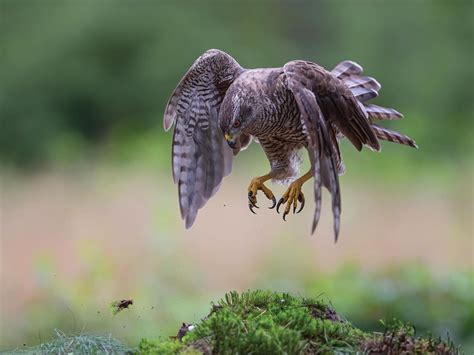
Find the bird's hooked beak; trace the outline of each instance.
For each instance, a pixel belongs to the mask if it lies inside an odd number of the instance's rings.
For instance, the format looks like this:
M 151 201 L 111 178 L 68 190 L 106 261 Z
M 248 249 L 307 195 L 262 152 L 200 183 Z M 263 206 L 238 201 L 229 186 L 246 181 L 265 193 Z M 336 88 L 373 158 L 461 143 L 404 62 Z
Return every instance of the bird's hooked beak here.
M 229 133 L 225 133 L 224 137 L 226 141 L 230 148 L 234 149 L 235 147 L 236 149 L 236 141 L 234 137 L 230 134 Z

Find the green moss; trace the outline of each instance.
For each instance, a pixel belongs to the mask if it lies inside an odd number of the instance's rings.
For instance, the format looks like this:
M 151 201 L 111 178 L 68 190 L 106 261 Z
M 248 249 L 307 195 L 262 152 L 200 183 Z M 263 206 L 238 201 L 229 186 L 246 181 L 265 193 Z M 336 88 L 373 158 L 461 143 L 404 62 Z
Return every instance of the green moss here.
M 312 347 L 326 348 L 329 350 L 335 348 L 346 348 L 360 342 L 361 333 L 356 331 L 351 325 L 334 316 L 335 312 L 328 306 L 315 300 L 296 298 L 289 295 L 264 291 L 256 291 L 240 294 L 233 292 L 226 295 L 224 299 L 214 306 L 209 317 L 197 326 L 187 339 L 192 340 L 210 336 L 215 353 L 229 353 L 236 349 L 243 353 L 277 354 L 288 353 L 296 354 Z
M 182 354 L 185 349 L 185 345 L 181 342 L 175 340 L 169 339 L 164 340 L 160 339 L 156 340 L 142 339 L 139 344 L 139 349 L 140 353 L 147 354 L 167 355 L 170 354 Z
M 333 308 L 317 299 L 295 297 L 288 294 L 265 291 L 249 291 L 241 294 L 234 292 L 226 294 L 224 298 L 212 306 L 210 314 L 200 322 L 181 341 L 171 340 L 152 342 L 143 339 L 139 350 L 144 353 L 173 354 L 188 354 L 190 350 L 203 354 L 215 353 L 220 354 L 248 353 L 257 354 L 320 354 L 370 352 L 395 352 L 408 351 L 421 353 L 454 354 L 459 350 L 451 343 L 432 338 L 417 338 L 413 328 L 398 322 L 387 324 L 385 333 L 366 333 L 358 329 L 335 312 Z

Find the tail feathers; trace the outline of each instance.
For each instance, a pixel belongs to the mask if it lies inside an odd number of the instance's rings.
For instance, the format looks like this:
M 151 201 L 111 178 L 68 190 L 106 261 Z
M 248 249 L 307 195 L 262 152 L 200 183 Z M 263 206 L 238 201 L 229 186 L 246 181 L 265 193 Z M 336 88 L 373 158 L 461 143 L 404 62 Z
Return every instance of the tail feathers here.
M 371 127 L 375 133 L 378 138 L 387 141 L 400 144 L 409 146 L 414 148 L 418 148 L 416 142 L 407 136 L 395 131 L 379 126 L 375 124 L 372 124 Z
M 391 120 L 401 118 L 404 116 L 399 112 L 394 109 L 390 108 L 387 108 L 372 104 L 367 104 L 365 105 L 364 106 L 365 110 L 368 114 L 369 117 L 376 120 Z

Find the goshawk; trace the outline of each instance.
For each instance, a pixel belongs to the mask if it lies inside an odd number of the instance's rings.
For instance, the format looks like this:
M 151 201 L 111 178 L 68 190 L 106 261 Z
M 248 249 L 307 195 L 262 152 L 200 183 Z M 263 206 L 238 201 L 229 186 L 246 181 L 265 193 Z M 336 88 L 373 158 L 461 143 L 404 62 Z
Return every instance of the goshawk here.
M 181 80 L 169 99 L 164 116 L 164 127 L 167 131 L 175 124 L 172 146 L 172 165 L 174 182 L 178 184 L 180 212 L 188 229 L 194 222 L 198 211 L 217 191 L 223 178 L 231 172 L 233 156 L 246 148 L 252 140 L 260 143 L 270 163 L 271 169 L 269 173 L 252 179 L 248 189 L 249 209 L 256 207 L 258 189 L 271 201 L 279 214 L 280 205 L 285 204 L 283 219 L 300 204 L 298 212 L 304 207 L 305 199 L 300 187 L 313 176 L 315 208 L 312 226 L 312 234 L 320 219 L 322 186 L 326 187 L 332 195 L 332 209 L 334 217 L 334 230 L 336 241 L 340 230 L 341 198 L 338 176 L 345 171 L 339 147 L 339 139 L 346 137 L 359 151 L 365 146 L 375 151 L 380 151 L 379 139 L 414 147 L 416 143 L 409 137 L 375 124 L 379 120 L 390 120 L 402 117 L 396 110 L 365 103 L 376 96 L 381 86 L 374 78 L 361 75 L 363 67 L 351 61 L 344 61 L 330 71 L 312 62 L 299 60 L 291 61 L 279 68 L 244 69 L 234 58 L 220 50 L 210 49 L 199 57 Z M 271 179 L 290 185 L 278 202 L 273 193 L 264 183 Z M 298 168 L 301 161 L 299 152 L 303 147 L 308 151 L 311 167 L 307 173 L 297 178 Z

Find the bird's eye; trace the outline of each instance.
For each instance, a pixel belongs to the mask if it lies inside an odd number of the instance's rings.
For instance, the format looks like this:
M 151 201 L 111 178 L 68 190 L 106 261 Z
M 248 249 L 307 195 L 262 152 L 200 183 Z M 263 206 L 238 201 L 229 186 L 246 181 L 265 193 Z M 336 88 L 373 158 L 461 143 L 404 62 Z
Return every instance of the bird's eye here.
M 236 120 L 235 122 L 234 120 L 233 127 L 236 128 L 240 127 L 241 123 L 240 120 Z

